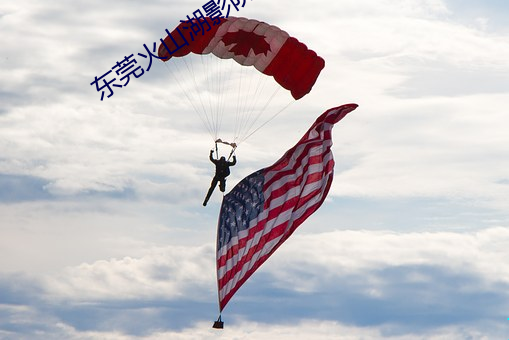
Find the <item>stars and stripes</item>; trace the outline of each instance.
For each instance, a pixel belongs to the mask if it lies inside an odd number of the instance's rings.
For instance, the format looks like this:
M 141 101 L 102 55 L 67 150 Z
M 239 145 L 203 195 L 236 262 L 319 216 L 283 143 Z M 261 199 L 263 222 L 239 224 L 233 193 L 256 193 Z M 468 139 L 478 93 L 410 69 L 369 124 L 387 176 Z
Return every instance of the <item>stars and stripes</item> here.
M 349 104 L 327 110 L 320 116 L 297 144 L 285 153 L 281 159 L 271 166 L 260 170 L 246 177 L 225 196 L 221 208 L 218 228 L 217 251 L 217 262 L 219 305 L 221 312 L 236 292 L 245 282 L 297 228 L 301 224 L 323 203 L 332 182 L 334 162 L 331 148 L 332 144 L 331 135 L 332 126 L 357 107 L 357 104 Z

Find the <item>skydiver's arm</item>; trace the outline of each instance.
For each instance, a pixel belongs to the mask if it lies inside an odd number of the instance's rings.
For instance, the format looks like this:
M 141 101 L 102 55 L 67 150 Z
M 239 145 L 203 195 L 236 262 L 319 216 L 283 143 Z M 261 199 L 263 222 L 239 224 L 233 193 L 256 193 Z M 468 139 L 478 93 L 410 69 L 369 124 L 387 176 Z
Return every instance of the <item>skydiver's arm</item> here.
M 230 167 L 231 166 L 234 166 L 236 163 L 236 157 L 237 156 L 233 155 L 233 162 L 229 162 Z
M 210 150 L 210 153 L 209 158 L 211 162 L 215 163 L 213 158 L 213 154 L 214 150 Z

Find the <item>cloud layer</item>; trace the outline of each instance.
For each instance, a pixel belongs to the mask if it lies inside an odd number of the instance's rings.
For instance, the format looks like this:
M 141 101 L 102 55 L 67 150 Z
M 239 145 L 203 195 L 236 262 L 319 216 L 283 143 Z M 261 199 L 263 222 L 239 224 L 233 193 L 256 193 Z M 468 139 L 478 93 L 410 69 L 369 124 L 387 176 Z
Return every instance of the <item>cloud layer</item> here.
M 312 331 L 325 338 L 339 331 L 348 331 L 347 336 L 374 338 L 380 336 L 390 338 L 438 338 L 485 335 L 490 338 L 501 334 L 508 305 L 509 268 L 505 264 L 509 234 L 506 228 L 495 228 L 475 233 L 405 233 L 358 231 L 340 231 L 295 236 L 242 288 L 227 308 L 229 333 L 244 336 L 252 332 L 256 338 L 263 338 L 263 334 L 271 334 L 282 339 L 300 333 L 302 337 Z M 104 260 L 67 268 L 58 273 L 30 278 L 10 275 L 2 278 L 2 311 L 7 317 L 1 325 L 7 335 L 16 336 L 20 322 L 25 324 L 22 331 L 47 332 L 49 336 L 56 336 L 62 332 L 70 336 L 115 337 L 151 336 L 157 338 L 172 335 L 184 338 L 196 336 L 203 338 L 211 334 L 202 323 L 215 315 L 214 295 L 213 246 L 187 247 L 147 248 L 142 257 Z
M 228 181 L 228 188 L 247 175 L 274 162 L 301 137 L 317 116 L 330 107 L 354 101 L 361 106 L 334 128 L 335 177 L 328 200 L 233 298 L 225 311 L 226 329 L 220 333 L 209 328 L 217 315 L 214 254 L 215 229 L 221 195 L 215 194 L 206 210 L 200 206 L 214 170 L 206 157 L 213 142 L 163 65 L 154 61 L 151 70 L 102 101 L 91 82 L 131 53 L 146 70 L 149 61 L 136 55 L 203 4 L 160 1 L 141 4 L 135 1 L 83 2 L 43 4 L 33 0 L 24 0 L 0 5 L 1 50 L 0 57 L 0 141 L 0 337 L 8 339 L 206 339 L 215 338 L 284 339 L 490 339 L 507 337 L 509 213 L 509 144 L 507 108 L 509 86 L 508 6 L 504 3 L 448 0 L 372 1 L 365 0 L 317 1 L 312 12 L 307 2 L 246 2 L 239 15 L 272 22 L 297 37 L 326 60 L 326 66 L 311 93 L 298 101 L 240 146 L 237 155 L 239 161 Z

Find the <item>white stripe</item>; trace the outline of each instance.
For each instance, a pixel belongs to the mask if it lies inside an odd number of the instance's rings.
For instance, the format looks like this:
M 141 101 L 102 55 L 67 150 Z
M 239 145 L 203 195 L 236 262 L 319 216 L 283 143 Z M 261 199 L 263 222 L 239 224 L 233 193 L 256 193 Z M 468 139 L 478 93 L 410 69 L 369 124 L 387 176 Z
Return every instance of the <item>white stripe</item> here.
M 271 192 L 279 189 L 284 186 L 287 182 L 293 181 L 300 177 L 304 175 L 304 165 L 297 168 L 294 172 L 282 177 L 273 183 L 267 188 L 266 192 Z M 328 152 L 323 154 L 323 161 L 316 164 L 310 165 L 306 172 L 306 174 L 310 175 L 315 173 L 319 173 L 323 171 L 324 167 L 329 161 L 333 159 L 332 152 Z M 306 160 L 310 157 L 306 157 L 303 163 L 306 163 Z
M 313 197 L 303 206 L 297 210 L 294 211 L 290 209 L 276 216 L 276 218 L 266 222 L 266 226 L 264 229 L 257 233 L 247 242 L 245 247 L 239 248 L 237 256 L 233 258 L 228 259 L 224 266 L 219 268 L 218 274 L 219 278 L 223 277 L 225 273 L 232 269 L 243 257 L 247 255 L 253 245 L 257 245 L 262 237 L 263 237 L 272 231 L 273 227 L 277 226 L 289 221 L 292 221 L 302 216 L 308 207 L 320 201 L 323 195 L 323 190 L 322 192 Z M 315 182 L 305 186 L 303 192 L 310 192 L 324 186 L 322 185 L 327 182 L 333 171 L 326 173 L 322 180 Z M 231 248 L 233 245 L 238 244 L 238 240 L 236 237 L 235 240 L 224 246 L 220 251 L 222 254 L 226 254 L 227 249 Z M 257 222 L 262 219 L 256 219 Z M 304 194 L 300 195 L 304 197 Z
M 253 268 L 253 267 L 257 262 L 259 258 L 269 253 L 273 248 L 279 241 L 284 235 L 280 235 L 279 237 L 265 244 L 263 248 L 258 252 L 253 255 L 252 259 L 257 259 L 254 261 L 252 260 L 244 264 L 241 271 L 237 272 L 223 287 L 219 292 L 221 299 L 228 294 L 228 293 L 235 285 L 238 281 L 242 279 L 249 270 Z
M 244 264 L 241 271 L 237 272 L 223 287 L 224 288 L 219 291 L 219 295 L 221 299 L 225 296 L 234 288 L 236 283 L 244 277 L 246 273 L 256 265 L 259 259 L 270 252 L 273 248 L 286 234 L 293 224 L 293 221 L 299 218 L 306 213 L 309 207 L 317 203 L 321 200 L 323 196 L 323 192 L 309 200 L 307 204 L 296 211 L 292 215 L 292 223 L 288 225 L 284 232 L 274 239 L 266 243 L 262 249 L 253 255 L 249 262 Z M 219 269 L 221 271 L 225 268 L 223 267 Z M 224 271 L 221 276 L 222 278 L 224 275 Z
M 273 180 L 275 176 L 280 174 L 280 173 L 285 171 L 289 171 L 289 173 L 283 177 L 277 180 L 270 184 L 270 186 L 265 190 L 273 190 L 276 188 L 281 186 L 279 183 L 277 187 L 273 186 L 277 183 L 284 182 L 288 180 L 289 176 L 294 176 L 296 172 L 300 170 L 302 175 L 302 170 L 307 163 L 308 163 L 310 158 L 312 157 L 325 155 L 326 150 L 314 148 L 301 159 L 302 163 L 298 164 L 292 161 L 292 162 L 283 168 L 279 170 L 272 170 L 267 172 L 265 176 L 265 184 Z
M 263 220 L 266 219 L 270 211 L 280 206 L 285 202 L 297 196 L 304 196 L 322 186 L 327 179 L 330 173 L 326 173 L 321 180 L 307 184 L 303 188 L 299 187 L 294 187 L 288 190 L 286 195 L 277 198 L 272 200 L 270 206 L 266 209 L 256 218 L 251 221 L 249 228 L 253 227 Z M 250 249 L 249 243 L 258 243 L 261 237 L 265 235 L 265 231 L 269 233 L 273 226 L 284 223 L 292 218 L 292 209 L 289 209 L 270 220 L 266 221 L 266 225 L 271 226 L 269 229 L 267 227 L 254 235 L 245 246 L 238 249 L 237 257 L 242 258 Z M 228 250 L 238 244 L 240 239 L 247 237 L 250 229 L 239 231 L 238 236 L 232 237 L 228 244 L 223 246 L 218 252 L 218 258 L 225 256 Z M 225 265 L 226 267 L 226 271 L 232 268 L 235 264 L 233 263 L 234 259 L 229 259 Z M 317 172 L 322 174 L 323 170 L 321 163 L 316 172 L 307 172 L 306 177 Z M 333 157 L 326 157 L 329 159 Z
M 229 248 L 231 248 L 233 245 L 238 244 L 239 240 L 244 238 L 248 236 L 249 230 L 252 226 L 250 222 L 250 226 L 248 229 L 242 230 L 238 232 L 237 236 L 232 237 L 229 242 L 221 247 L 222 248 L 217 251 L 217 257 L 218 259 L 226 254 Z
M 328 147 L 332 146 L 332 142 L 329 138 L 321 141 L 320 140 L 308 141 L 301 144 L 297 147 L 290 158 L 289 162 L 284 168 L 276 170 L 269 171 L 265 176 L 265 181 L 268 182 L 279 172 L 291 169 L 296 165 L 299 157 L 301 157 L 304 152 L 306 147 L 310 144 L 320 143 L 320 145 L 313 147 L 308 151 L 306 156 L 303 161 L 309 159 L 310 156 L 318 155 L 324 152 Z
M 239 249 L 236 257 L 231 257 L 233 258 L 228 259 L 224 265 L 218 269 L 218 278 L 222 279 L 221 278 L 239 262 L 242 258 L 246 256 L 253 245 L 256 246 L 259 242 L 263 235 L 266 230 L 264 228 L 258 232 L 250 239 L 246 242 L 246 246 Z M 228 245 L 222 248 L 230 248 Z

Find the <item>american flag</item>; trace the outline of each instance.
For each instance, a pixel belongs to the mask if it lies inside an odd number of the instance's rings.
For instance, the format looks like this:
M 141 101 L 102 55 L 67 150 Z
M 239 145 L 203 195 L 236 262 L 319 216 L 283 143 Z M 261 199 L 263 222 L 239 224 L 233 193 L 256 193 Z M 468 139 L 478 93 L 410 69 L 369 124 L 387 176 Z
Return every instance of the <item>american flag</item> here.
M 332 182 L 334 162 L 331 148 L 332 144 L 331 135 L 333 125 L 358 106 L 355 104 L 348 104 L 327 110 L 320 116 L 296 145 L 288 151 L 273 165 L 255 172 L 241 181 L 223 198 L 218 225 L 217 246 L 217 269 L 220 312 L 222 311 L 234 294 L 246 281 L 297 228 L 301 224 L 320 207 L 326 197 Z

